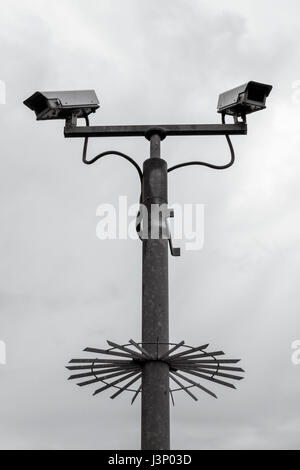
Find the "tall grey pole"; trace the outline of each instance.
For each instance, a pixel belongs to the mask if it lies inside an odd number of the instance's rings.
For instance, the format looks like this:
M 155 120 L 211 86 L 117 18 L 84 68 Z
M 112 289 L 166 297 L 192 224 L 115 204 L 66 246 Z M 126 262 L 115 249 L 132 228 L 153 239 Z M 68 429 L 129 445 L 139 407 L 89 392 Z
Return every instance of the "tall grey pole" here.
M 168 345 L 158 345 L 158 343 L 169 343 L 169 298 L 168 275 L 168 240 L 164 239 L 161 233 L 158 239 L 151 238 L 153 225 L 160 222 L 151 218 L 151 205 L 166 205 L 168 201 L 168 181 L 167 162 L 160 158 L 161 136 L 154 133 L 151 137 L 151 145 L 150 158 L 144 162 L 144 170 L 142 194 L 142 202 L 148 211 L 148 239 L 143 239 L 143 282 L 142 305 L 142 340 L 144 344 L 144 348 L 156 358 L 158 354 L 162 354 L 168 350 Z M 150 361 L 144 365 L 142 375 L 142 450 L 170 450 L 170 420 L 169 369 L 168 364 L 157 361 Z

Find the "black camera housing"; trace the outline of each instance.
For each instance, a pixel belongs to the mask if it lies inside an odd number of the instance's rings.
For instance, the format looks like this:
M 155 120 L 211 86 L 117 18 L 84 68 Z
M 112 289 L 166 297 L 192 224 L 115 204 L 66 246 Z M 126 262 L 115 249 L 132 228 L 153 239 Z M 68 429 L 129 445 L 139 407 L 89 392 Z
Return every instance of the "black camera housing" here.
M 99 101 L 94 90 L 83 90 L 81 91 L 69 91 L 47 92 L 37 92 L 25 101 L 24 100 L 24 105 L 35 112 L 38 121 L 43 120 L 47 120 L 68 119 L 72 117 L 83 118 L 99 109 Z
M 253 81 L 250 82 L 223 93 L 219 96 L 218 109 L 218 113 L 239 117 L 244 117 L 248 114 L 262 110 L 266 108 L 266 99 L 270 94 L 273 87 L 269 85 Z

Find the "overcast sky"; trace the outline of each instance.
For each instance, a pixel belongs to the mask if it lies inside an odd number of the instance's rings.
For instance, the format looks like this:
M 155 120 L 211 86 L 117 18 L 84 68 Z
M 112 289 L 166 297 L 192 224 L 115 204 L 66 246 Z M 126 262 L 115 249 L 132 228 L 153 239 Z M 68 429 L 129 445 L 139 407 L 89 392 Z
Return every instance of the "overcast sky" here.
M 0 366 L 0 447 L 4 449 L 139 449 L 140 403 L 131 408 L 129 394 L 111 402 L 108 392 L 93 399 L 91 389 L 79 389 L 67 380 L 66 363 L 86 346 L 103 347 L 107 338 L 124 344 L 131 338 L 141 340 L 141 243 L 134 241 L 99 241 L 96 237 L 96 208 L 103 203 L 117 203 L 119 195 L 127 195 L 130 203 L 138 202 L 140 181 L 129 163 L 112 156 L 90 168 L 81 164 L 82 141 L 63 139 L 63 121 L 38 123 L 21 102 L 36 90 L 96 89 L 102 108 L 91 120 L 97 124 L 198 123 L 220 122 L 215 110 L 219 93 L 252 79 L 275 85 L 266 110 L 249 117 L 249 135 L 233 138 L 238 160 L 231 170 L 219 173 L 205 168 L 187 168 L 170 176 L 170 203 L 196 203 L 205 204 L 205 247 L 200 252 L 183 252 L 181 259 L 170 259 L 170 313 L 172 342 L 184 340 L 195 346 L 209 342 L 214 350 L 224 349 L 230 357 L 241 357 L 247 379 L 238 385 L 238 391 L 216 389 L 219 401 L 198 393 L 198 404 L 179 393 L 172 414 L 172 448 L 183 449 L 300 449 L 300 366 L 293 365 L 291 343 L 300 338 L 299 297 L 300 256 L 299 187 L 300 153 L 300 84 L 299 1 L 276 2 L 267 0 L 222 1 L 210 0 L 51 0 L 0 0 L 0 80 L 6 84 L 6 104 L 0 105 L 1 135 L 1 185 L 0 339 L 7 343 L 7 366 Z M 163 143 L 163 155 L 170 165 L 199 158 L 216 163 L 227 163 L 229 156 L 224 138 L 170 138 Z M 90 144 L 90 154 L 112 148 L 129 153 L 141 164 L 149 154 L 148 143 L 142 139 L 98 139 Z

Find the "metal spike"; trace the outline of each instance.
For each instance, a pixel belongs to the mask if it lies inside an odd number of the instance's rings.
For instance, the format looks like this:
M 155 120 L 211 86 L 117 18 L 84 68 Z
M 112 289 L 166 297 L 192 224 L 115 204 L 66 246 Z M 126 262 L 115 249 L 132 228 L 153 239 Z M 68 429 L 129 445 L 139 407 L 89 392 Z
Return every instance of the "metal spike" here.
M 178 380 L 170 374 L 170 376 L 175 383 L 183 390 L 192 398 L 196 401 L 198 401 L 198 398 L 186 387 Z
M 134 341 L 132 340 L 128 341 L 134 346 L 141 352 L 142 352 L 144 356 L 151 360 L 153 360 L 153 357 L 140 345 Z
M 217 397 L 215 394 L 205 387 L 186 377 L 182 375 L 177 372 L 171 372 L 175 375 L 181 378 L 191 384 L 200 389 L 206 393 L 217 399 Z
M 141 384 L 138 390 L 137 390 L 132 400 L 131 405 L 133 405 L 136 400 L 142 389 L 142 385 Z
M 132 380 L 123 387 L 117 392 L 113 395 L 112 394 L 111 399 L 114 399 L 118 397 L 119 395 L 127 390 L 128 390 L 129 387 L 139 380 L 142 376 L 142 374 L 140 374 Z
M 131 358 L 132 360 L 132 355 L 127 354 L 119 352 L 109 351 L 111 350 L 106 350 L 91 348 L 87 348 L 83 351 L 85 352 L 96 353 L 96 354 L 98 353 L 106 355 L 111 355 L 115 356 Z
M 113 374 L 108 374 L 110 375 L 106 376 L 96 379 L 81 383 L 78 384 L 78 386 L 82 387 L 88 385 L 90 385 L 96 383 L 116 377 L 127 374 L 128 373 L 127 369 L 125 372 L 124 370 Z M 137 373 L 136 371 L 135 373 Z
M 194 361 L 200 365 L 205 364 L 203 365 L 210 364 L 217 364 L 215 365 L 222 364 L 235 364 L 241 361 L 239 360 L 235 360 L 223 359 L 217 360 L 212 360 Z M 179 363 L 181 364 L 186 362 L 180 361 L 175 361 L 175 363 Z M 189 363 L 193 364 L 192 360 L 191 362 L 190 360 Z M 172 364 L 173 366 L 173 361 Z
M 88 365 L 82 366 L 69 366 L 65 368 L 70 371 L 89 370 L 92 368 L 95 369 L 104 369 L 109 367 L 113 367 L 117 368 L 121 367 L 125 369 L 126 367 L 130 367 L 134 365 L 138 365 L 132 361 L 127 364 L 109 363 L 104 364 L 100 364 L 96 365 L 95 363 L 93 366 L 93 363 Z
M 196 376 L 208 381 L 216 383 L 230 388 L 236 389 L 235 385 L 232 384 L 227 382 L 223 381 L 210 377 L 204 375 L 197 372 L 194 372 L 190 370 L 184 369 L 180 369 L 181 371 L 186 373 L 190 375 Z
M 188 350 L 177 354 L 173 356 L 170 356 L 170 360 L 191 354 L 200 350 L 204 350 L 208 348 L 209 344 L 207 344 L 196 348 L 192 348 Z
M 202 358 L 206 358 L 208 357 L 213 358 L 216 356 L 222 356 L 226 354 L 222 351 L 216 351 L 218 352 L 207 353 L 209 352 L 199 355 L 192 355 L 184 357 L 182 360 L 186 361 L 190 361 L 196 359 L 198 360 Z M 173 362 L 172 359 L 173 358 L 170 358 L 171 362 Z
M 172 402 L 173 406 L 174 407 L 175 407 L 175 403 L 173 393 L 171 389 L 169 390 Z
M 243 369 L 234 367 L 218 366 L 218 364 L 214 365 L 215 364 L 207 365 L 202 363 L 198 363 L 196 367 L 200 367 L 204 369 L 212 369 L 234 372 L 239 372 L 243 373 L 245 372 Z M 178 364 L 172 363 L 172 367 L 176 367 L 177 365 Z
M 123 369 L 125 368 L 119 368 L 107 369 L 100 371 L 93 371 L 88 373 L 84 373 L 70 376 L 68 380 L 80 379 L 81 378 L 93 377 L 103 375 L 110 373 L 116 373 L 122 371 L 126 372 L 132 370 L 140 370 L 140 368 L 136 367 L 130 367 L 130 368 Z
M 181 370 L 186 369 L 192 371 L 200 372 L 204 374 L 208 374 L 213 376 L 218 376 L 231 379 L 234 380 L 242 380 L 245 378 L 241 376 L 230 375 L 232 374 L 221 373 L 213 370 L 197 368 L 198 367 L 190 368 L 186 368 L 182 366 L 181 369 Z
M 133 362 L 133 360 L 124 360 L 118 359 L 120 360 L 114 359 L 74 359 L 70 361 L 69 364 L 88 364 L 92 363 L 103 364 L 109 363 L 109 364 L 113 363 L 118 364 L 129 364 Z
M 127 347 L 120 345 L 110 341 L 107 341 L 108 345 L 116 349 L 118 349 L 125 352 L 138 359 L 143 360 L 148 359 L 142 354 L 140 354 L 135 351 L 132 350 Z
M 93 395 L 95 396 L 96 395 L 116 385 L 117 385 L 122 382 L 132 377 L 138 373 L 136 371 L 129 374 L 124 377 L 117 380 L 95 391 Z
M 185 341 L 182 341 L 167 352 L 161 356 L 160 357 L 160 358 L 158 359 L 163 360 L 170 356 L 170 354 L 171 354 L 185 344 Z

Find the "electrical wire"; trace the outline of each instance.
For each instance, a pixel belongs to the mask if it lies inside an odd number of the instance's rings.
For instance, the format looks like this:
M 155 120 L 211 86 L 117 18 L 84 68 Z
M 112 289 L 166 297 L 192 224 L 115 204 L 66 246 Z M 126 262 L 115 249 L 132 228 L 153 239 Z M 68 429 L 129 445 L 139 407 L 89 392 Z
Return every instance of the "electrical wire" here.
M 82 160 L 85 165 L 91 165 L 95 163 L 102 158 L 109 155 L 114 155 L 119 156 L 125 159 L 133 165 L 136 169 L 139 175 L 140 181 L 142 186 L 143 180 L 143 173 L 139 165 L 135 161 L 134 159 L 127 155 L 121 152 L 117 151 L 107 151 L 99 154 L 92 159 L 87 161 L 87 153 L 88 147 L 89 137 L 86 137 L 84 141 L 83 154 Z M 136 229 L 139 236 L 141 239 L 140 234 L 141 224 L 139 219 L 140 219 L 141 210 L 137 213 L 136 222 Z M 87 127 L 91 126 L 88 116 L 86 116 L 85 119 Z M 140 196 L 140 206 L 142 201 Z
M 109 155 L 114 155 L 119 156 L 125 159 L 133 165 L 137 171 L 138 172 L 141 183 L 142 183 L 143 179 L 143 175 L 142 171 L 140 167 L 135 161 L 134 159 L 127 155 L 121 152 L 112 150 L 107 151 L 99 154 L 92 159 L 91 160 L 87 160 L 87 153 L 88 147 L 89 137 L 86 137 L 84 141 L 83 156 L 82 160 L 84 164 L 88 165 L 92 165 L 93 164 L 102 158 Z M 89 119 L 87 116 L 85 118 L 86 124 L 89 128 L 90 124 Z
M 235 161 L 235 153 L 233 145 L 229 135 L 225 135 L 230 151 L 231 155 L 231 159 L 229 163 L 224 165 L 219 165 L 211 164 L 206 162 L 198 161 L 193 161 L 180 164 L 177 165 L 172 167 L 168 170 L 169 173 L 174 171 L 178 169 L 190 166 L 204 166 L 212 169 L 219 170 L 224 170 L 229 168 L 234 165 Z M 226 115 L 222 114 L 222 123 L 225 124 L 225 116 Z

